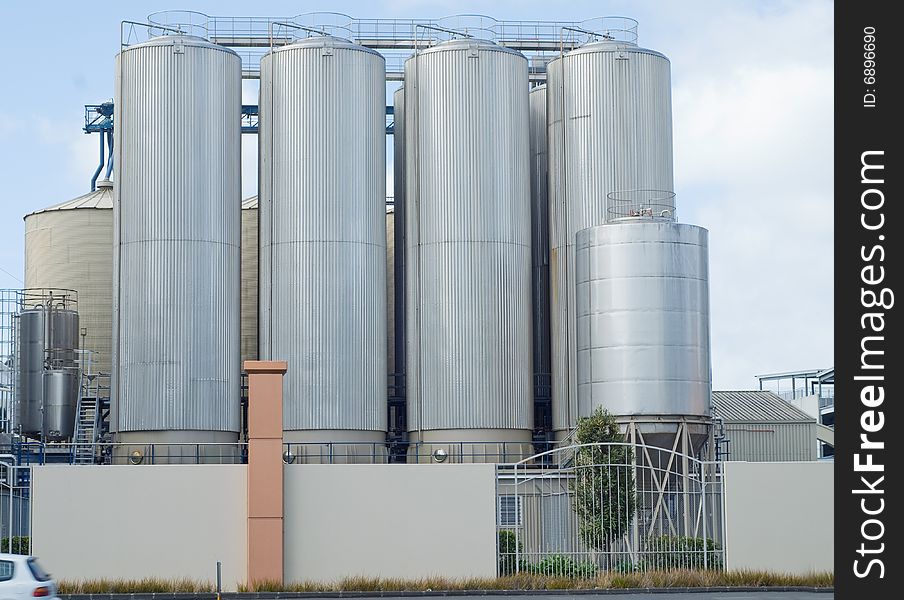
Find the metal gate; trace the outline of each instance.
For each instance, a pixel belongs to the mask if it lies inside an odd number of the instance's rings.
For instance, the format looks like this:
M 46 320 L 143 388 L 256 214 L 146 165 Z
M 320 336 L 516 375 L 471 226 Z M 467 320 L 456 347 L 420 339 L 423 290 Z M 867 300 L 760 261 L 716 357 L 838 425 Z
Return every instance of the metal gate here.
M 554 449 L 513 464 L 498 464 L 496 489 L 499 576 L 525 572 L 552 576 L 591 577 L 601 571 L 627 572 L 653 570 L 696 569 L 724 569 L 722 488 L 720 462 L 705 462 L 671 449 L 632 443 L 595 443 Z

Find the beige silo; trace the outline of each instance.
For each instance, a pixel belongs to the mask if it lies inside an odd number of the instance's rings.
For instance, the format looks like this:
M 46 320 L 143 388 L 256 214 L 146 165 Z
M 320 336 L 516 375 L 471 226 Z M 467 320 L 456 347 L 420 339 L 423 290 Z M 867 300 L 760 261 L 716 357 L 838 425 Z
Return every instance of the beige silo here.
M 241 224 L 241 312 L 240 322 L 241 342 L 240 351 L 242 363 L 247 360 L 256 360 L 258 356 L 258 270 L 259 266 L 258 255 L 258 196 L 253 196 L 242 201 Z
M 80 320 L 80 348 L 92 351 L 92 372 L 110 373 L 111 364 L 112 312 L 113 202 L 112 185 L 110 181 L 100 180 L 95 191 L 66 202 L 33 212 L 25 216 L 25 288 L 58 288 L 75 290 L 78 294 L 78 308 Z

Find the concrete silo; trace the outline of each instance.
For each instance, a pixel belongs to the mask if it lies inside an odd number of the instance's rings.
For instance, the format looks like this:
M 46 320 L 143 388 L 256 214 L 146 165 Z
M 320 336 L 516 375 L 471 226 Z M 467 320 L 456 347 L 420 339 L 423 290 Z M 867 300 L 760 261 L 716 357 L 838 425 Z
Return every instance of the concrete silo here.
M 66 202 L 33 212 L 25 216 L 25 288 L 62 288 L 76 291 L 78 298 L 80 349 L 92 351 L 91 371 L 110 374 L 112 325 L 113 199 L 112 181 L 102 180 L 97 182 L 97 190 Z
M 387 351 L 386 332 L 385 91 L 385 64 L 381 54 L 339 38 L 317 35 L 274 50 L 261 59 L 260 144 L 260 357 L 287 360 L 289 365 L 284 384 L 284 435 L 298 459 L 312 460 L 329 450 L 333 459 L 368 460 L 385 456 Z
M 161 36 L 123 49 L 116 57 L 115 94 L 114 273 L 113 367 L 111 428 L 119 441 L 134 445 L 138 453 L 153 451 L 155 460 L 179 461 L 189 451 L 193 462 L 199 453 L 212 460 L 236 451 L 226 445 L 179 447 L 183 444 L 236 442 L 239 430 L 240 357 L 240 156 L 241 62 L 236 53 L 194 36 Z M 157 448 L 139 447 L 145 442 L 156 442 Z
M 531 340 L 531 229 L 529 124 L 527 60 L 519 53 L 484 40 L 462 39 L 444 42 L 412 56 L 405 64 L 406 235 L 407 295 L 407 399 L 409 436 L 421 458 L 464 454 L 461 460 L 512 460 L 529 453 L 533 422 Z
M 574 427 L 578 416 L 576 371 L 575 240 L 578 231 L 605 223 L 609 193 L 636 190 L 673 191 L 670 79 L 670 63 L 664 55 L 629 42 L 598 41 L 568 52 L 548 64 L 548 108 L 550 279 L 550 302 L 553 428 L 560 439 Z

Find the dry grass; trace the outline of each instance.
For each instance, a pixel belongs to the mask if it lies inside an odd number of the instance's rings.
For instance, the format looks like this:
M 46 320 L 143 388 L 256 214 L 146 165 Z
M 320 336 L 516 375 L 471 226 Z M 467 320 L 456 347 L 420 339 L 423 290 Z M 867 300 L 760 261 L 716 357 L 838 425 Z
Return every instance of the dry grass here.
M 450 579 L 442 578 L 403 579 L 387 578 L 351 577 L 332 583 L 305 582 L 285 584 L 274 581 L 261 581 L 252 586 L 240 585 L 238 592 L 324 592 L 357 591 L 389 592 L 398 591 L 495 590 L 558 590 L 652 588 L 797 586 L 806 587 L 833 587 L 834 575 L 828 572 L 799 575 L 757 571 L 738 571 L 728 572 L 676 570 L 621 574 L 617 573 L 602 573 L 595 578 L 581 579 L 524 574 L 495 578 Z M 59 582 L 59 594 L 150 593 L 213 593 L 216 587 L 210 582 L 186 579 L 145 578 L 141 579 L 105 579 L 81 581 L 63 580 Z
M 166 579 L 153 577 L 138 579 L 106 579 L 84 580 L 60 580 L 58 584 L 59 594 L 101 594 L 112 593 L 116 594 L 145 593 L 194 593 L 215 592 L 215 585 L 208 581 L 202 581 L 190 579 Z
M 763 587 L 768 586 L 833 587 L 834 575 L 828 572 L 799 575 L 754 571 L 741 571 L 727 572 L 674 570 L 623 574 L 615 573 L 603 573 L 593 579 L 581 579 L 523 574 L 494 578 L 448 579 L 443 578 L 403 579 L 356 577 L 346 578 L 334 583 L 301 582 L 282 585 L 277 582 L 258 582 L 253 586 L 243 585 L 238 588 L 240 592 L 257 591 L 320 592 L 359 591 L 388 592 L 403 591 L 488 590 L 547 590 L 657 588 L 720 587 Z

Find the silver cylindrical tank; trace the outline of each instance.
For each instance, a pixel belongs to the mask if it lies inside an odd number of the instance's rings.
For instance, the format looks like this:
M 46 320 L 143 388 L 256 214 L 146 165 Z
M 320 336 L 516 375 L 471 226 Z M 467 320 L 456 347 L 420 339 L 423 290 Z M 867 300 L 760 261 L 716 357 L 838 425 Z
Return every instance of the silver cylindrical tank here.
M 538 414 L 538 426 L 545 428 L 550 427 L 547 421 L 550 396 L 550 339 L 549 306 L 549 214 L 548 191 L 547 112 L 547 86 L 541 85 L 532 89 L 529 96 L 530 116 L 530 138 L 531 160 L 530 164 L 532 271 L 532 320 L 535 410 L 542 410 L 542 422 Z
M 480 39 L 443 42 L 408 59 L 405 66 L 406 195 L 408 319 L 407 392 L 408 426 L 413 442 L 495 441 L 516 442 L 509 446 L 513 455 L 530 450 L 517 445 L 530 440 L 533 423 L 531 344 L 531 228 L 529 124 L 527 60 L 520 53 Z
M 46 370 L 43 374 L 44 416 L 44 439 L 48 441 L 64 441 L 72 438 L 74 432 L 75 418 L 79 394 L 79 368 L 74 367 L 58 369 Z
M 156 442 L 170 445 L 177 456 L 185 450 L 178 443 L 235 442 L 240 426 L 240 171 L 241 61 L 235 52 L 194 36 L 162 36 L 124 49 L 116 58 L 115 93 L 114 270 L 114 327 L 111 425 L 122 442 Z M 228 449 L 204 446 L 201 451 L 217 456 Z M 166 449 L 154 449 L 157 461 Z
M 606 222 L 607 194 L 628 190 L 673 190 L 670 67 L 668 59 L 660 53 L 627 42 L 604 41 L 587 44 L 548 63 L 548 146 L 549 154 L 551 343 L 553 386 L 553 426 L 560 438 L 575 425 L 577 416 L 575 304 L 574 245 L 577 231 Z
M 258 275 L 259 271 L 258 220 L 258 196 L 253 196 L 242 201 L 241 223 L 241 363 L 247 360 L 258 360 Z
M 700 227 L 668 221 L 638 219 L 587 228 L 577 234 L 576 274 L 577 278 L 577 352 L 578 410 L 580 415 L 589 415 L 598 407 L 605 408 L 617 417 L 663 417 L 673 421 L 678 417 L 708 417 L 710 413 L 711 379 L 708 277 L 708 231 Z
M 65 437 L 71 437 L 74 423 L 74 412 L 78 397 L 78 365 L 76 351 L 79 347 L 79 313 L 75 310 L 53 306 L 49 308 L 39 303 L 27 303 L 19 315 L 19 332 L 18 339 L 19 351 L 18 422 L 24 435 L 32 437 L 47 436 L 52 418 L 49 408 L 50 399 L 55 398 L 51 404 L 72 407 L 73 421 L 67 425 L 56 427 L 58 419 L 53 422 L 56 435 L 49 439 L 56 441 Z M 50 368 L 72 372 L 69 376 L 75 380 L 74 393 L 62 394 L 64 390 L 73 391 L 71 387 L 56 385 L 52 392 L 47 389 L 45 376 Z
M 112 279 L 113 201 L 112 180 L 99 180 L 95 191 L 66 202 L 30 213 L 25 218 L 25 288 L 64 288 L 77 291 L 80 326 L 84 334 L 81 338 L 81 349 L 91 351 L 91 372 L 110 373 L 111 362 L 112 314 Z
M 289 368 L 284 381 L 284 429 L 287 442 L 359 442 L 341 450 L 345 455 L 359 450 L 368 458 L 374 450 L 364 442 L 383 444 L 387 424 L 385 149 L 385 61 L 379 53 L 339 38 L 318 35 L 271 51 L 261 59 L 260 138 L 260 349 L 262 358 L 288 360 Z

